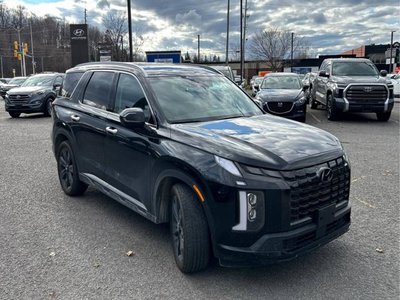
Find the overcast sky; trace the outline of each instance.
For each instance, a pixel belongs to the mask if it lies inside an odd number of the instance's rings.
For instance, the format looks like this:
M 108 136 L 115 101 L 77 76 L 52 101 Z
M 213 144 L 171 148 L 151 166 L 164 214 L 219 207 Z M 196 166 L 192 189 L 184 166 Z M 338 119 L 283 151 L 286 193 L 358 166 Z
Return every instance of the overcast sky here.
M 396 29 L 395 40 L 400 40 L 400 0 L 316 0 L 312 1 L 286 0 L 248 0 L 248 22 L 247 35 L 250 43 L 252 34 L 271 26 L 278 27 L 290 31 L 308 40 L 314 55 L 339 53 L 366 44 L 390 43 L 390 32 Z M 216 54 L 224 57 L 225 50 L 227 0 L 189 0 L 179 1 L 157 0 L 131 0 L 132 10 L 133 28 L 141 33 L 145 38 L 144 50 L 180 50 L 184 53 L 188 51 L 195 54 L 197 47 L 197 35 L 201 34 L 201 43 L 202 53 Z M 85 1 L 69 0 L 4 0 L 5 4 L 10 7 L 21 5 L 39 16 L 50 15 L 64 18 L 72 23 L 78 23 L 83 21 L 85 6 L 88 11 L 88 23 L 100 26 L 102 17 L 109 10 L 126 10 L 126 0 L 89 0 Z M 230 31 L 231 49 L 236 48 L 239 43 L 239 0 L 231 0 L 231 20 Z

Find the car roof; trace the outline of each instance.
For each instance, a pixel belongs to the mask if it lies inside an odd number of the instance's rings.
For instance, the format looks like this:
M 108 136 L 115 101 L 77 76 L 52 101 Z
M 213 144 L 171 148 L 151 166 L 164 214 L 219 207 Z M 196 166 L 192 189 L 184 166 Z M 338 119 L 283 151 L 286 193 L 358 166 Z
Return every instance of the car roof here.
M 326 61 L 339 62 L 372 62 L 368 59 L 366 58 L 329 58 L 325 60 L 328 60 Z
M 72 72 L 86 71 L 91 70 L 102 69 L 123 70 L 140 72 L 144 77 L 167 76 L 211 76 L 209 75 L 224 76 L 208 66 L 197 65 L 193 64 L 179 64 L 157 63 L 142 63 L 120 62 L 95 62 L 93 63 L 86 63 L 78 65 L 75 67 L 68 70 L 67 69 L 67 73 Z
M 289 76 L 298 77 L 299 74 L 295 73 L 285 72 L 278 72 L 276 73 L 270 73 L 269 72 L 268 77 L 272 77 L 270 76 L 274 77 L 277 76 L 275 77 L 282 76 Z

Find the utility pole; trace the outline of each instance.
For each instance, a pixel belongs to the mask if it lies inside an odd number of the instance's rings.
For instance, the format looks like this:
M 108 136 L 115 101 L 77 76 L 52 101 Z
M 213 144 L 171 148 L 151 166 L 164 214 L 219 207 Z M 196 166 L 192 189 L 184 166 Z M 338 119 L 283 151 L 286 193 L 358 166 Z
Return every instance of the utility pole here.
M 243 80 L 243 69 L 244 71 L 243 64 L 243 0 L 240 0 L 240 75 L 241 83 Z
M 0 59 L 1 73 L 1 78 L 4 78 L 3 67 L 3 57 L 4 56 L 0 55 Z
M 25 48 L 23 42 L 20 47 L 22 56 L 22 63 L 23 69 L 22 67 L 23 72 L 22 74 L 24 75 L 21 75 L 25 77 L 26 75 L 26 65 L 25 52 Z
M 20 29 L 21 31 L 20 27 L 17 27 L 18 37 L 18 51 L 21 53 L 22 48 L 21 47 L 22 43 L 21 45 Z M 25 76 L 23 74 L 23 68 L 22 59 L 20 65 L 21 72 L 21 76 Z
M 198 63 L 200 63 L 200 35 L 198 34 L 197 38 L 198 36 Z
M 85 6 L 84 13 L 84 24 L 87 24 L 87 10 Z
M 129 46 L 130 48 L 129 53 L 129 57 L 131 63 L 133 60 L 133 50 L 132 35 L 132 31 L 131 8 L 131 0 L 127 0 L 128 14 L 128 22 L 129 40 Z
M 230 15 L 230 0 L 228 0 L 227 9 L 227 27 L 226 44 L 226 65 L 230 64 L 229 63 L 229 57 L 228 59 L 229 53 L 229 39 Z
M 32 73 L 35 74 L 35 66 L 34 51 L 33 42 L 32 27 L 31 20 L 30 22 L 30 28 L 31 44 L 31 48 L 32 64 Z
M 248 6 L 248 2 L 249 1 L 245 0 L 245 6 L 244 10 L 245 10 L 244 15 L 244 19 L 243 42 L 243 71 L 244 75 L 247 73 L 245 71 L 246 67 L 245 62 L 246 44 L 246 39 L 247 21 L 248 16 L 247 14 Z M 242 76 L 245 78 L 246 76 Z M 242 80 L 243 82 L 243 79 Z
M 293 70 L 293 53 L 294 49 L 293 51 L 294 37 L 294 32 L 292 32 L 291 35 L 291 73 Z
M 392 63 L 393 55 L 392 50 L 393 52 L 393 36 L 394 32 L 397 32 L 395 31 L 391 31 L 391 35 L 390 50 L 390 57 L 389 70 L 389 74 L 393 72 L 393 67 Z

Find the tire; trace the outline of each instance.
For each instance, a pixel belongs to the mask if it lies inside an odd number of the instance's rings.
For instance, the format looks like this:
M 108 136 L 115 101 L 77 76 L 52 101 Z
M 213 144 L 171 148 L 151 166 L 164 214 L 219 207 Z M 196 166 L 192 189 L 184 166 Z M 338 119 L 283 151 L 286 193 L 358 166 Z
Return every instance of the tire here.
M 178 267 L 183 273 L 193 273 L 205 269 L 208 265 L 210 254 L 210 245 L 207 222 L 202 208 L 198 198 L 188 186 L 181 184 L 175 184 L 171 190 L 170 215 L 170 227 L 171 239 L 175 260 Z
M 18 117 L 22 114 L 18 112 L 9 112 L 9 114 L 11 117 L 12 118 L 20 118 Z
M 387 112 L 381 113 L 376 113 L 378 121 L 380 121 L 385 122 L 389 120 L 391 115 L 391 111 Z
M 303 116 L 298 118 L 297 117 L 297 121 L 304 123 L 306 122 L 306 115 Z
M 318 103 L 314 100 L 311 98 L 310 103 L 310 108 L 313 109 L 317 109 L 318 105 Z
M 48 117 L 51 116 L 52 110 L 52 105 L 51 107 L 52 101 L 55 99 L 50 98 L 46 100 L 46 103 L 44 109 L 44 115 Z
M 327 100 L 327 104 L 326 108 L 327 112 L 327 116 L 328 120 L 333 121 L 335 121 L 339 119 L 340 114 L 337 110 L 335 106 L 335 105 L 332 94 L 329 94 Z
M 87 189 L 88 185 L 80 181 L 77 169 L 75 158 L 71 147 L 68 141 L 64 141 L 58 146 L 57 155 L 57 162 L 58 174 L 60 183 L 63 190 L 67 195 L 74 196 L 82 195 Z

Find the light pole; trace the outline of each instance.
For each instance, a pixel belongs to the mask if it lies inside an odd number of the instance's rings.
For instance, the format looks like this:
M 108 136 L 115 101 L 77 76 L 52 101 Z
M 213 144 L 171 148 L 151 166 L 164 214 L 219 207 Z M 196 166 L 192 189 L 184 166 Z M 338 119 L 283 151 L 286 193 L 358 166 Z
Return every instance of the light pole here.
M 241 83 L 243 80 L 243 0 L 240 0 L 240 77 Z
M 198 62 L 196 63 L 200 63 L 201 59 L 200 61 L 200 35 L 198 34 L 197 38 L 198 36 L 198 48 L 197 46 L 198 50 L 197 48 L 198 52 Z
M 228 57 L 229 45 L 229 32 L 230 16 L 230 0 L 228 0 L 227 9 L 227 28 L 226 45 L 226 65 L 228 65 L 229 61 Z
M 131 16 L 131 0 L 127 0 L 128 12 L 128 22 L 129 40 L 129 49 L 130 47 L 129 53 L 129 57 L 131 63 L 133 60 L 133 53 L 132 36 L 132 26 L 131 21 L 132 23 Z
M 292 32 L 291 35 L 291 72 L 293 72 L 293 50 L 294 36 L 294 32 Z
M 395 31 L 391 31 L 391 36 L 390 51 L 390 58 L 389 69 L 389 73 L 392 73 L 393 71 L 392 59 L 393 55 L 392 53 L 393 49 L 393 36 L 394 32 L 397 32 Z

